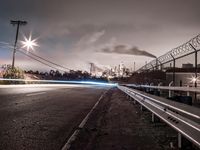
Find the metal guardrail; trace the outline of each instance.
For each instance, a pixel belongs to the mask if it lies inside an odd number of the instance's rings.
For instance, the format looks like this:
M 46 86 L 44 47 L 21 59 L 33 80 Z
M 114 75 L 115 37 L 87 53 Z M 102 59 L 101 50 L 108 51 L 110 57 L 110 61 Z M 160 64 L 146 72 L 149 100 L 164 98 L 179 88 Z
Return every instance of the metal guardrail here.
M 178 131 L 179 135 L 178 137 L 179 137 L 178 141 L 179 149 L 181 146 L 181 134 L 185 137 L 200 148 L 200 123 L 199 125 L 200 119 L 200 112 L 198 108 L 193 108 L 192 106 L 186 105 L 176 102 L 172 102 L 168 100 L 164 100 L 164 98 L 154 97 L 149 96 L 148 94 L 143 94 L 145 93 L 123 86 L 118 86 L 118 88 L 139 103 L 144 107 L 151 111 L 151 112 L 157 116 L 177 131 Z
M 200 88 L 198 87 L 186 87 L 172 86 L 157 86 L 143 85 L 129 84 L 125 84 L 125 86 L 137 88 L 143 87 L 144 88 L 160 89 L 165 90 L 178 91 L 189 92 L 193 92 L 200 93 Z

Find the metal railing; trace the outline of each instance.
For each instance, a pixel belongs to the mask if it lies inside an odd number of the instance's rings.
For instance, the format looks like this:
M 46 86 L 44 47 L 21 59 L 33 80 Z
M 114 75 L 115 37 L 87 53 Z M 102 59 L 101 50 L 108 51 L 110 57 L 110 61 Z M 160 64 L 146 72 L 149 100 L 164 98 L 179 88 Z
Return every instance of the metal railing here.
M 152 114 L 157 116 L 177 131 L 178 131 L 179 136 L 178 141 L 178 146 L 180 149 L 181 145 L 181 134 L 185 137 L 200 148 L 200 112 L 198 108 L 195 108 L 191 106 L 168 100 L 163 98 L 152 96 L 151 96 L 140 91 L 123 86 L 118 86 L 118 88 L 136 101 L 141 104 L 141 106 L 146 108 L 153 113 Z
M 144 85 L 129 84 L 125 84 L 125 86 L 137 88 L 143 87 L 142 88 L 158 89 L 165 90 L 178 91 L 189 92 L 193 92 L 200 93 L 200 88 L 198 87 L 191 87 L 187 86 L 183 87 L 182 85 L 182 87 L 176 86 L 158 86 Z

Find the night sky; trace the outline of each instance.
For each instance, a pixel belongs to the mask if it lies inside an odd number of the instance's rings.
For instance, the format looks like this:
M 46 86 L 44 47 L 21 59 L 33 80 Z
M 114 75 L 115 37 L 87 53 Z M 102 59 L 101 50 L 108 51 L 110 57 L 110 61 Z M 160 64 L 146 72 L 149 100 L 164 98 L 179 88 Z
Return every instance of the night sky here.
M 57 63 L 73 69 L 89 70 L 89 62 L 93 62 L 101 67 L 112 67 L 122 62 L 128 67 L 132 67 L 135 60 L 137 69 L 146 63 L 145 62 L 154 59 L 151 55 L 159 56 L 176 47 L 186 42 L 193 37 L 200 33 L 200 0 L 53 0 L 55 1 L 47 0 L 0 0 L 0 42 L 7 42 L 13 45 L 16 31 L 16 26 L 14 27 L 10 24 L 10 20 L 26 20 L 29 24 L 20 27 L 19 41 L 23 39 L 23 34 L 28 37 L 31 32 L 33 38 L 38 38 L 37 42 L 40 46 L 35 48 L 34 53 Z M 16 61 L 16 65 L 25 69 L 37 69 L 47 71 L 51 69 L 20 54 L 17 54 Z M 111 53 L 110 49 L 114 50 L 118 46 L 122 46 L 128 48 L 137 49 L 145 51 L 150 55 L 146 56 L 142 56 L 126 54 L 122 52 L 116 53 Z M 7 48 L 0 47 L 0 64 L 11 63 L 12 51 Z

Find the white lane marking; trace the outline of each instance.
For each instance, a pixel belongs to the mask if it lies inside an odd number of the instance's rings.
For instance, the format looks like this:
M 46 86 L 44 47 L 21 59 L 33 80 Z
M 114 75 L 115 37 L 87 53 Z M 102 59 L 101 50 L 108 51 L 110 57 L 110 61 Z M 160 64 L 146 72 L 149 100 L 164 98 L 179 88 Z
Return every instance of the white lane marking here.
M 38 93 L 33 93 L 25 95 L 29 97 L 30 96 L 32 96 L 44 94 L 47 92 L 36 92 Z
M 70 137 L 66 143 L 62 148 L 61 150 L 69 150 L 71 146 L 71 144 L 76 138 L 80 131 L 80 129 L 82 129 L 88 120 L 91 114 L 97 106 L 98 105 L 100 101 L 109 90 L 108 90 L 104 92 L 95 104 L 90 111 L 82 121 L 78 127 L 78 129 L 76 129 L 72 135 Z

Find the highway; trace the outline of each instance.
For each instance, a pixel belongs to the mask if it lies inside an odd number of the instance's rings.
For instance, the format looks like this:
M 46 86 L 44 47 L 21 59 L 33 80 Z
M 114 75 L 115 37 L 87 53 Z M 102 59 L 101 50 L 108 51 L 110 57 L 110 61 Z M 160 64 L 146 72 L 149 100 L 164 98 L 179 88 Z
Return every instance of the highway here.
M 71 135 L 94 105 L 98 100 L 102 93 L 106 91 L 109 87 L 102 86 L 88 85 L 72 85 L 56 85 L 54 86 L 48 85 L 4 86 L 0 86 L 0 149 L 5 150 L 26 149 L 49 150 L 61 149 Z

